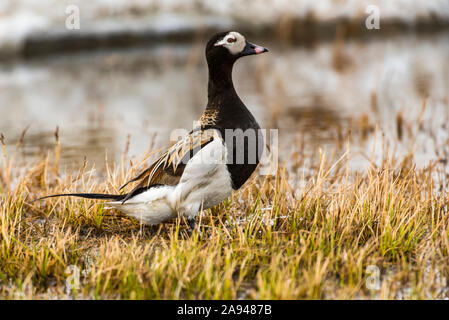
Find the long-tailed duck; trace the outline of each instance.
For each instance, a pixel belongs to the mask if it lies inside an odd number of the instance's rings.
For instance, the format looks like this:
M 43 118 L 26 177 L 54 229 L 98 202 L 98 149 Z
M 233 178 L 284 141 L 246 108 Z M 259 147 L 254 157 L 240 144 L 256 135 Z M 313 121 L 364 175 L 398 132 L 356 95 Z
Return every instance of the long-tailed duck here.
M 258 165 L 263 147 L 263 137 L 258 123 L 236 93 L 232 79 L 233 64 L 242 56 L 255 55 L 268 51 L 266 48 L 249 43 L 240 33 L 233 31 L 215 34 L 208 42 L 205 51 L 209 71 L 208 94 L 208 103 L 196 127 L 186 136 L 168 149 L 142 173 L 125 184 L 122 188 L 132 182 L 139 182 L 137 186 L 128 193 L 119 195 L 91 193 L 76 193 L 51 195 L 39 199 L 62 196 L 73 196 L 94 199 L 112 200 L 106 204 L 149 225 L 155 225 L 180 216 L 186 217 L 192 229 L 195 225 L 195 218 L 199 212 L 222 202 L 245 183 Z

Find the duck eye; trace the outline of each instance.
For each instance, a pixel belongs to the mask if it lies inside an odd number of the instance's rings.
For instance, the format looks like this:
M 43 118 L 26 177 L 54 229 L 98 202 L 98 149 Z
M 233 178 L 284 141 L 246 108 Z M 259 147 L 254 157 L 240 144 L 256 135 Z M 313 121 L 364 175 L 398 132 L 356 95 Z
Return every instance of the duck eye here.
M 231 38 L 231 37 L 227 39 L 228 44 L 229 43 L 233 43 L 237 41 L 236 40 L 235 38 Z

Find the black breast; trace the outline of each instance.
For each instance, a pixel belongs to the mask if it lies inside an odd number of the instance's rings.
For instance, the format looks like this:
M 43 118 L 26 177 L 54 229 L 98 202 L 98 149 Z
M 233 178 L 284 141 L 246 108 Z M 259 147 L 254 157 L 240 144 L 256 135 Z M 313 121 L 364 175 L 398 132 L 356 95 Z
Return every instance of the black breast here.
M 244 184 L 255 170 L 261 158 L 264 146 L 264 139 L 259 125 L 253 116 L 237 96 L 234 96 L 238 99 L 231 99 L 227 101 L 226 107 L 221 109 L 219 120 L 217 124 L 224 140 L 228 151 L 227 166 L 231 176 L 233 189 L 237 190 Z
M 263 150 L 263 146 L 264 140 L 259 128 L 252 127 L 245 130 L 236 129 L 233 133 L 227 135 L 225 133 L 226 144 L 228 151 L 227 167 L 232 179 L 232 185 L 235 190 L 239 189 L 248 179 L 255 170 L 260 160 Z

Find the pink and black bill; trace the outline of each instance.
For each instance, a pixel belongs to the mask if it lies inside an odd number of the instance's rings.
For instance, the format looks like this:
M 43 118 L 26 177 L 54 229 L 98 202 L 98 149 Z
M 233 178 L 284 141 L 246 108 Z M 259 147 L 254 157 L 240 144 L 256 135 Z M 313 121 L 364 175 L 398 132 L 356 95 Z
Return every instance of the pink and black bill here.
M 242 52 L 241 51 L 240 56 L 244 56 L 260 54 L 261 53 L 267 52 L 269 51 L 267 48 L 253 44 L 247 41 L 246 40 L 246 45 Z

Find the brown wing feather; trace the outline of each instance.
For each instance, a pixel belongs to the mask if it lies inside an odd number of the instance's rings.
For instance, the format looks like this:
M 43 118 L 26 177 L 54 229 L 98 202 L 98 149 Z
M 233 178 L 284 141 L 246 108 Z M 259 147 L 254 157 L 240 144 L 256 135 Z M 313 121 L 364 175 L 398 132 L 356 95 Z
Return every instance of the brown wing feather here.
M 122 186 L 122 188 L 132 182 L 140 181 L 138 185 L 133 189 L 123 201 L 127 200 L 134 195 L 137 190 L 155 185 L 176 185 L 179 181 L 183 173 L 187 161 L 192 157 L 202 148 L 215 138 L 220 138 L 219 133 L 216 129 L 209 129 L 205 130 L 199 129 L 193 131 L 168 149 L 154 162 L 149 167 L 136 177 L 130 180 Z

